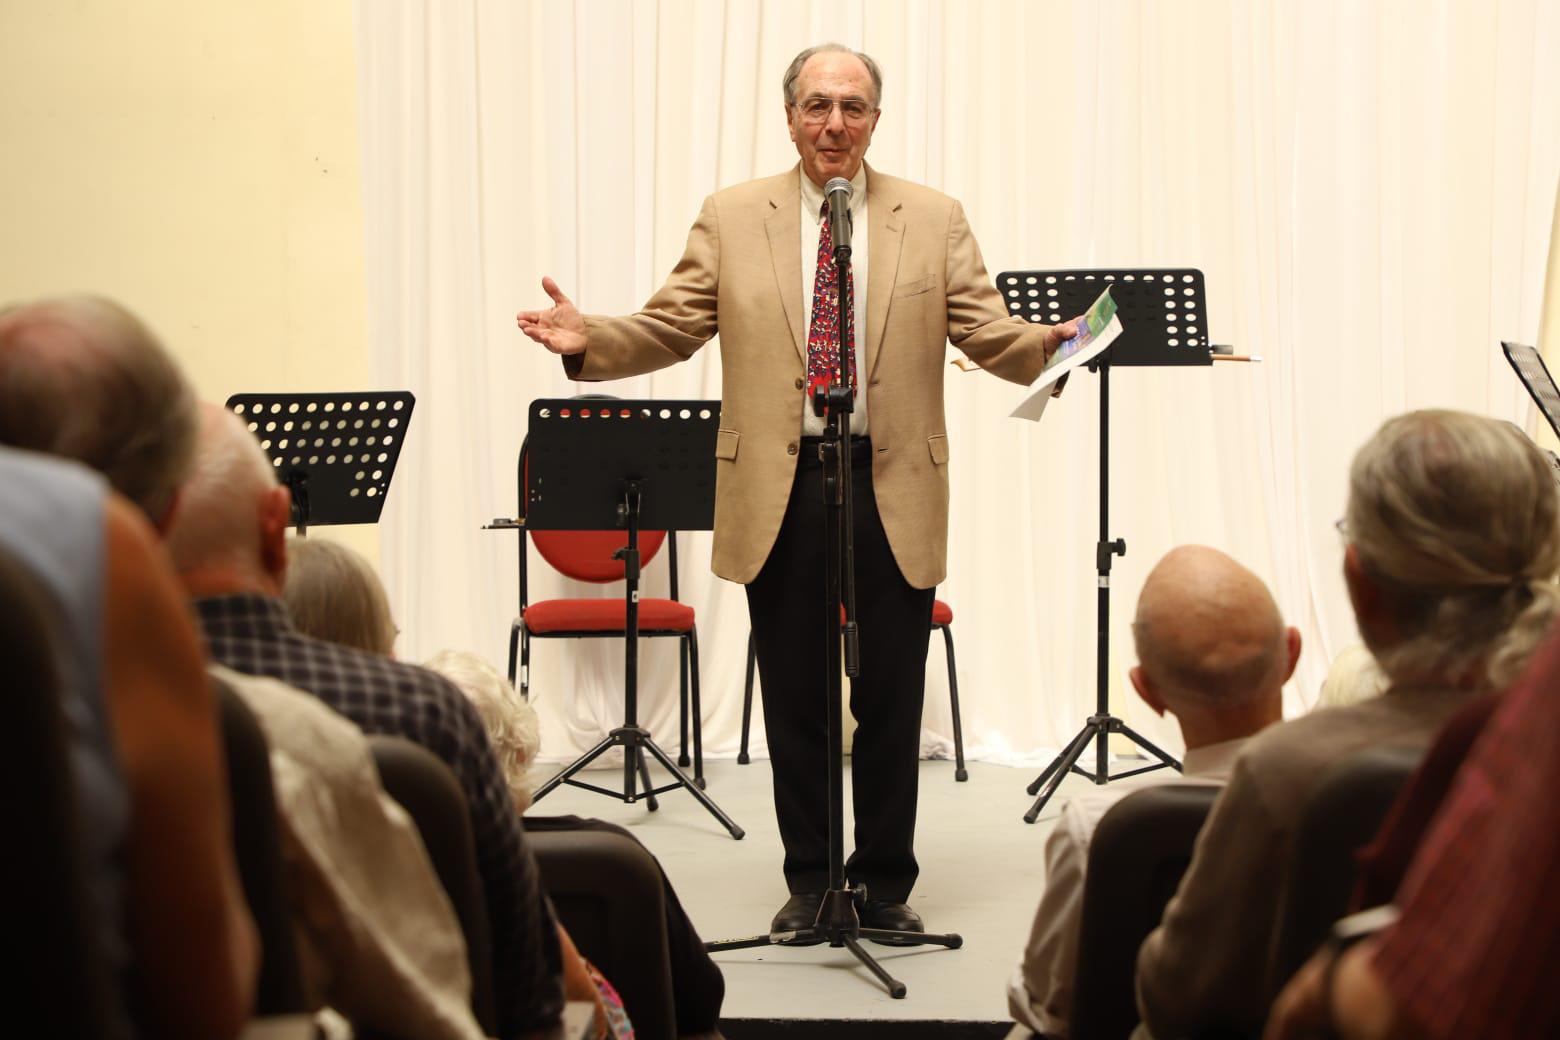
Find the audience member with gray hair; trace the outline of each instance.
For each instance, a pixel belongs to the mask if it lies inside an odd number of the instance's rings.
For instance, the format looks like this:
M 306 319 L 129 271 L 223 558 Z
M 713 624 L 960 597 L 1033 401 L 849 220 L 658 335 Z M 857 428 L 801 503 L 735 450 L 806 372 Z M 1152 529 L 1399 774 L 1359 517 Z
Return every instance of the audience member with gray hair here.
M 192 599 L 213 659 L 240 673 L 272 677 L 309 692 L 369 733 L 399 736 L 426 747 L 449 765 L 467 798 L 490 924 L 500 1037 L 542 1035 L 556 1027 L 562 1008 L 560 952 L 550 912 L 503 775 L 476 711 L 458 690 L 434 673 L 378 655 L 307 637 L 293 628 L 280 597 L 287 564 L 286 539 L 290 500 L 255 438 L 235 414 L 211 406 L 205 414 L 195 472 L 183 490 L 180 512 L 168 542 L 181 578 Z
M 531 804 L 532 794 L 529 772 L 540 749 L 540 723 L 535 709 L 515 692 L 512 686 L 492 664 L 477 655 L 461 651 L 443 650 L 425 662 L 425 667 L 446 677 L 470 698 L 484 722 L 495 751 L 504 770 L 517 808 L 523 813 Z
M 282 595 L 293 624 L 307 636 L 391 657 L 398 632 L 383 585 L 368 560 L 345 544 L 317 538 L 288 537 L 287 544 L 288 561 Z
M 1262 579 L 1225 554 L 1209 547 L 1190 545 L 1172 550 L 1152 569 L 1140 594 L 1133 630 L 1139 662 L 1130 672 L 1131 683 L 1149 708 L 1175 717 L 1185 742 L 1184 775 L 1161 771 L 1082 794 L 1067 801 L 1045 847 L 1045 886 L 1022 961 L 1009 982 L 1009 1007 L 1014 1019 L 1043 1036 L 1058 1038 L 1069 1035 L 1087 859 L 1091 838 L 1102 816 L 1123 797 L 1146 785 L 1173 780 L 1217 785 L 1225 782 L 1247 739 L 1282 718 L 1282 688 L 1293 673 L 1302 646 L 1298 630 L 1287 626 Z
M 460 931 L 414 830 L 380 788 L 361 733 L 314 698 L 289 687 L 210 667 L 207 681 L 197 634 L 162 545 L 151 544 L 138 590 L 121 590 L 119 557 L 136 558 L 113 521 L 149 517 L 167 532 L 196 455 L 197 418 L 194 394 L 176 362 L 139 320 L 115 303 L 90 297 L 66 297 L 0 311 L 0 425 L 28 443 L 96 466 L 140 507 L 109 508 L 108 544 L 103 552 L 80 534 L 80 518 L 64 507 L 60 484 L 45 495 L 18 478 L 0 482 L 0 512 L 11 490 L 33 518 L 28 552 L 54 547 L 57 575 L 104 563 L 109 606 L 102 648 L 79 640 L 71 649 L 76 673 L 101 665 L 119 763 L 124 769 L 132 810 L 128 855 L 132 977 L 139 986 L 137 1025 L 150 1036 L 226 1036 L 242 1023 L 254 981 L 253 938 L 235 879 L 227 885 L 238 905 L 223 913 L 211 899 L 209 836 L 217 834 L 219 858 L 231 858 L 211 682 L 224 685 L 258 716 L 269 747 L 283 855 L 290 865 L 290 901 L 302 960 L 306 1000 L 330 1004 L 361 1026 L 390 1035 L 462 1038 L 480 1033 L 469 1007 L 470 983 Z M 111 847 L 122 835 L 101 807 L 108 790 L 98 775 L 82 787 L 99 805 L 90 814 L 94 846 Z M 173 609 L 162 609 L 152 578 L 159 572 Z M 29 534 L 27 522 L 0 524 L 13 540 Z M 356 852 L 367 844 L 375 851 L 372 863 Z
M 525 820 L 528 832 L 610 832 L 632 843 L 661 876 L 674 1002 L 679 1037 L 715 1036 L 724 991 L 723 975 L 711 959 L 659 863 L 628 830 L 602 821 L 571 816 L 557 817 L 531 816 Z M 490 663 L 469 652 L 444 650 L 426 664 L 447 679 L 469 699 L 483 723 L 517 810 L 522 812 L 531 804 L 527 772 L 540 746 L 539 723 L 534 710 Z M 351 616 L 338 620 L 319 610 L 308 608 L 293 616 L 293 623 L 303 635 L 388 655 L 388 648 L 373 650 L 375 620 L 382 610 L 388 626 L 394 630 L 384 587 L 366 558 L 338 544 L 288 563 L 286 585 L 295 585 L 293 571 L 296 566 L 329 572 L 343 587 L 335 590 L 334 601 Z M 565 929 L 557 929 L 562 948 L 566 987 L 570 999 L 595 999 L 602 979 L 575 949 Z M 313 588 L 324 583 L 323 572 L 296 581 L 299 586 Z M 597 1001 L 604 1021 L 610 1015 L 601 1001 Z
M 1344 573 L 1361 636 L 1391 682 L 1384 694 L 1360 703 L 1313 713 L 1266 731 L 1248 746 L 1203 830 L 1194 860 L 1156 930 L 1139 950 L 1137 982 L 1139 1005 L 1148 1033 L 1164 1038 L 1222 1029 L 1257 1030 L 1282 979 L 1267 979 L 1267 958 L 1297 818 L 1328 766 L 1366 748 L 1390 744 L 1425 749 L 1445 719 L 1474 694 L 1501 689 L 1519 673 L 1554 619 L 1559 598 L 1554 582 L 1560 567 L 1560 499 L 1542 453 L 1510 424 L 1459 412 L 1423 410 L 1388 420 L 1357 454 L 1350 472 Z
M 137 505 L 158 528 L 165 530 L 177 495 L 192 465 L 197 424 L 196 401 L 189 383 L 154 333 L 130 311 L 106 298 L 78 295 L 43 299 L 0 309 L 0 443 L 73 459 L 106 476 L 111 486 Z
M 1388 687 L 1388 680 L 1373 656 L 1363 644 L 1356 643 L 1346 647 L 1333 658 L 1322 684 L 1315 708 L 1321 709 L 1351 705 L 1378 695 Z
M 63 680 L 60 691 L 84 847 L 89 926 L 126 998 L 121 1019 L 148 1036 L 221 1036 L 236 1035 L 251 1008 L 258 962 L 254 927 L 243 901 L 229 836 L 228 798 L 215 701 L 204 677 L 200 649 L 166 558 L 147 522 L 165 523 L 194 449 L 194 399 L 182 375 L 148 329 L 125 309 L 107 300 L 75 295 L 20 304 L 0 309 L 0 547 L 41 580 L 56 605 Z

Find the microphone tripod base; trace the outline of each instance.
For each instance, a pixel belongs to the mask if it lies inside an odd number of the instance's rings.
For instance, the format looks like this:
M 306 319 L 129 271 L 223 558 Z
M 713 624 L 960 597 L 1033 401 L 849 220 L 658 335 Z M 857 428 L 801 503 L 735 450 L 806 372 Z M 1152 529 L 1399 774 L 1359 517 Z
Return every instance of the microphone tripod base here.
M 876 959 L 861 946 L 860 940 L 866 939 L 898 946 L 936 945 L 959 950 L 964 940 L 956 933 L 945 934 L 866 928 L 860 927 L 859 908 L 866 902 L 866 888 L 858 884 L 854 889 L 834 889 L 826 892 L 816 922 L 810 927 L 791 931 L 763 934 L 741 939 L 720 940 L 707 943 L 705 949 L 711 952 L 771 946 L 812 946 L 826 943 L 832 948 L 845 948 L 880 981 L 892 998 L 903 999 L 908 991 L 904 983 L 891 976 Z

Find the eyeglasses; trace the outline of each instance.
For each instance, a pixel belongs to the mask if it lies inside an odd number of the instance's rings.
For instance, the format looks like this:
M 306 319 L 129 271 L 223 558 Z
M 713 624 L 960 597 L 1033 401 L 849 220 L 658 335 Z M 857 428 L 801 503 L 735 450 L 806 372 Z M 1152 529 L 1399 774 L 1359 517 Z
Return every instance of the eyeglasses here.
M 858 126 L 864 123 L 875 110 L 872 105 L 861 99 L 850 98 L 837 100 L 820 96 L 813 96 L 804 99 L 793 106 L 799 111 L 803 122 L 814 125 L 826 123 L 829 119 L 835 106 L 838 105 L 843 120 L 847 125 Z

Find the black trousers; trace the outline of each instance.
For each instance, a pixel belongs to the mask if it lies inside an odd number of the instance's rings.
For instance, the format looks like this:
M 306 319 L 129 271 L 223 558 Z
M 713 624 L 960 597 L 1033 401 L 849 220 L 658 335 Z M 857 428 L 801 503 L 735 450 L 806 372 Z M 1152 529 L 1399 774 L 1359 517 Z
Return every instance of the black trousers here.
M 847 880 L 867 885 L 869 898 L 905 902 L 918 875 L 914 851 L 920 729 L 928 638 L 935 589 L 914 589 L 902 576 L 883 531 L 873 493 L 870 440 L 855 442 L 851 469 L 861 674 L 850 686 L 849 707 L 857 723 L 851 762 L 856 845 L 845 865 Z M 788 507 L 777 540 L 758 576 L 747 587 L 773 775 L 777 818 L 785 851 L 784 874 L 791 893 L 820 892 L 828 888 L 828 784 L 826 639 L 839 637 L 838 615 L 825 616 L 825 515 L 821 466 L 813 438 L 804 438 Z

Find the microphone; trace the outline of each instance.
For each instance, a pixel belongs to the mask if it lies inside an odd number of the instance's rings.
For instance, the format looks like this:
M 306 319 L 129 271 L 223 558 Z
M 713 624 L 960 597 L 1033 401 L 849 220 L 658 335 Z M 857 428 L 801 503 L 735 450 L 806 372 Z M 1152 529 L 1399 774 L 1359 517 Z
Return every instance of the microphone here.
M 831 247 L 835 249 L 850 245 L 852 231 L 849 204 L 853 194 L 853 187 L 850 181 L 842 177 L 837 177 L 830 180 L 825 187 L 825 196 L 829 203 L 830 215 Z

